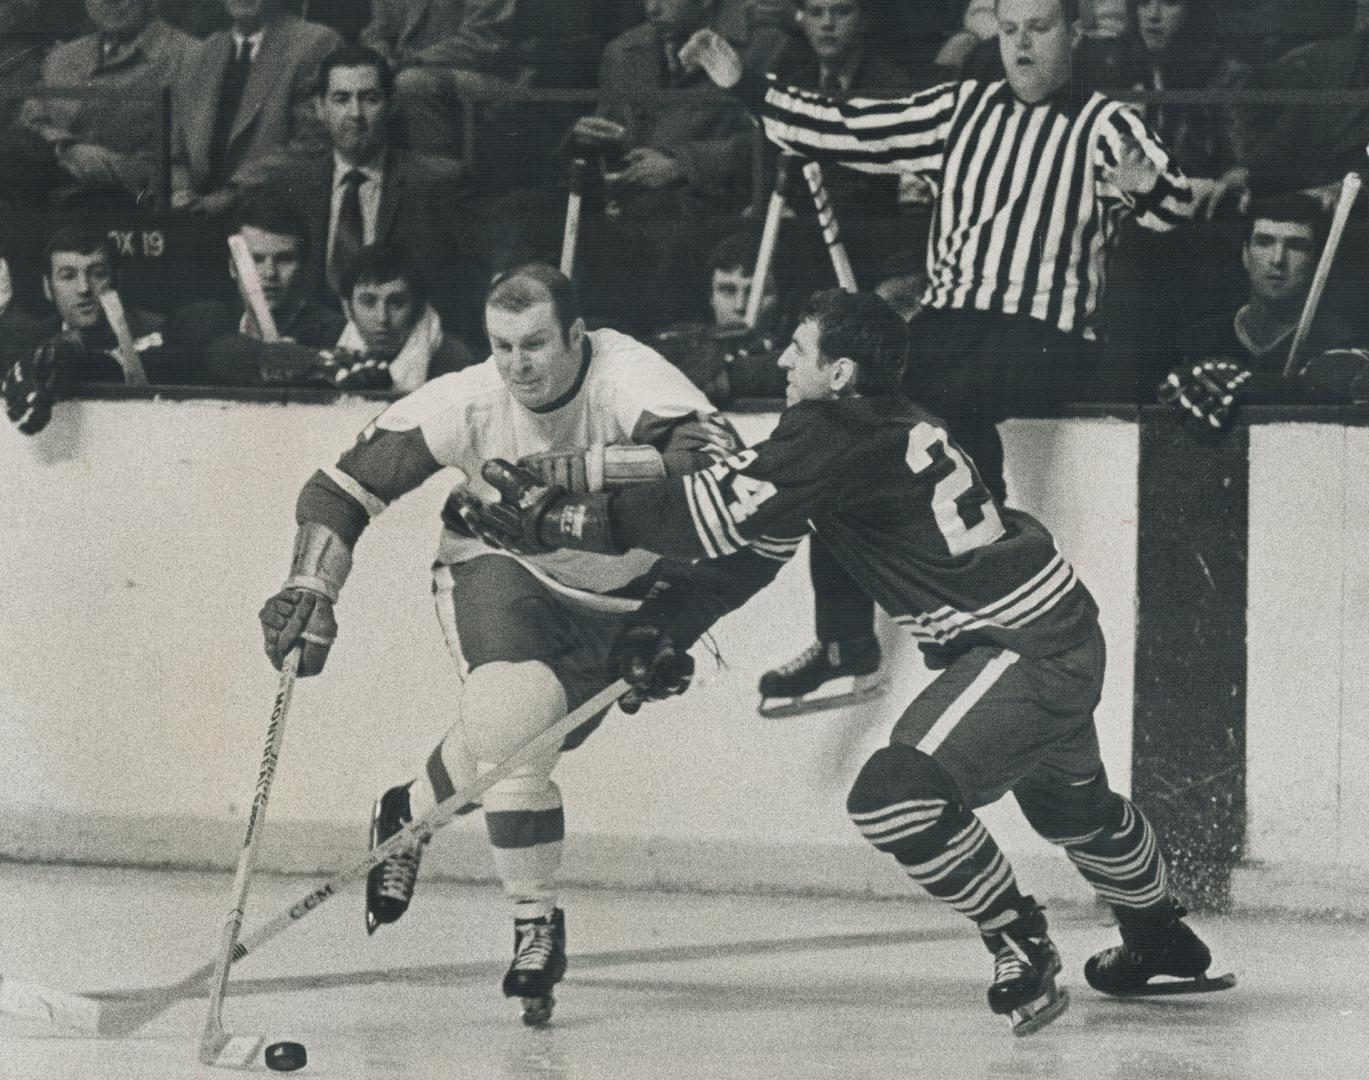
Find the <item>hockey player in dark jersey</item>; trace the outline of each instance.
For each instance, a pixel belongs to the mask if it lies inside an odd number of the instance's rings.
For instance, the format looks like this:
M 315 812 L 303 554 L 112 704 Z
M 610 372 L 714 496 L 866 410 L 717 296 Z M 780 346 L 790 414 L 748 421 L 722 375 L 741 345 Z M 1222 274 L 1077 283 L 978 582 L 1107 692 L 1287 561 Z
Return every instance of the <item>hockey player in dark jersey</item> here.
M 770 439 L 691 476 L 605 494 L 570 495 L 505 462 L 487 462 L 483 475 L 503 493 L 499 505 L 466 500 L 463 516 L 486 540 L 519 550 L 645 548 L 681 558 L 706 557 L 716 574 L 731 581 L 737 605 L 764 585 L 810 531 L 823 536 L 848 572 L 917 640 L 940 675 L 906 707 L 887 744 L 865 762 L 850 791 L 847 810 L 872 845 L 894 856 L 915 882 L 974 921 L 995 961 L 988 1005 L 1025 1035 L 1063 1013 L 1069 998 L 1055 983 L 1061 964 L 1041 907 L 1019 889 L 1011 866 L 973 811 L 1011 791 L 1034 829 L 1060 847 L 1117 915 L 1123 941 L 1088 960 L 1085 978 L 1102 992 L 1121 995 L 1225 988 L 1232 980 L 1206 978 L 1211 954 L 1182 919 L 1152 827 L 1137 807 L 1108 787 L 1092 715 L 1100 696 L 1106 657 L 1094 600 L 1040 522 L 995 500 L 940 420 L 899 394 L 907 337 L 903 321 L 878 297 L 832 291 L 815 295 L 779 364 L 788 372 L 788 406 Z M 714 613 L 681 590 L 661 625 L 689 641 Z M 1157 975 L 1180 980 L 1151 986 Z

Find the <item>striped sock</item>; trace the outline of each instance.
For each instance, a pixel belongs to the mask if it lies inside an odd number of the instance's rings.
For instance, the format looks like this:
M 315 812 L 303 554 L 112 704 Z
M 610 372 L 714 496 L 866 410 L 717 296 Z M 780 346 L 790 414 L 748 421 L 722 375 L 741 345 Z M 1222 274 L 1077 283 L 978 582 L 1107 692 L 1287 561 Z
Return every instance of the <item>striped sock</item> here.
M 1101 898 L 1113 906 L 1131 909 L 1144 909 L 1160 904 L 1168 898 L 1167 871 L 1154 831 L 1146 818 L 1131 802 L 1117 795 L 1122 807 L 1121 822 L 1116 828 L 1102 828 L 1084 836 L 1054 841 L 1063 845 L 1068 856 Z

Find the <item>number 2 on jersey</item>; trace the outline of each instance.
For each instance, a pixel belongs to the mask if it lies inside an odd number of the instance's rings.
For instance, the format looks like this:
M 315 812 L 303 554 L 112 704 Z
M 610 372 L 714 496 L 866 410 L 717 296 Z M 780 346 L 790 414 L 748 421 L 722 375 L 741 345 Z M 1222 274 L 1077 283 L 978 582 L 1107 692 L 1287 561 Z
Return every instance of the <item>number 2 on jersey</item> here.
M 976 477 L 964 455 L 950 443 L 946 432 L 924 421 L 910 429 L 906 464 L 916 476 L 935 469 L 932 508 L 936 523 L 952 556 L 958 556 L 991 543 L 1004 533 L 1003 525 L 991 498 L 981 487 L 976 491 Z

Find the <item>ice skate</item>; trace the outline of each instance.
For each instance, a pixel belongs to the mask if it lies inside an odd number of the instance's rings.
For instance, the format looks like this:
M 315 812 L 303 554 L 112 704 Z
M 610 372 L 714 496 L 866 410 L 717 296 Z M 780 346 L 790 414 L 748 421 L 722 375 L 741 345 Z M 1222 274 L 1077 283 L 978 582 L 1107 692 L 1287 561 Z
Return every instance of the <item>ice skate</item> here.
M 1061 969 L 1060 957 L 1049 937 L 1043 910 L 1028 896 L 1028 909 L 1007 925 L 982 934 L 986 946 L 994 956 L 994 979 L 987 992 L 988 1005 L 994 1013 L 1007 1016 L 1013 1034 L 1020 1037 L 1034 1033 L 1060 1016 L 1069 1006 L 1068 990 L 1057 987 L 1055 978 Z
M 370 870 L 367 880 L 366 923 L 368 934 L 373 934 L 380 925 L 397 921 L 407 910 L 414 891 L 423 845 L 419 843 L 390 857 Z M 399 831 L 412 820 L 408 785 L 402 785 L 387 790 L 373 805 L 369 848 L 374 849 Z
M 885 690 L 886 680 L 880 668 L 881 654 L 878 640 L 872 635 L 840 642 L 815 642 L 792 660 L 763 674 L 758 685 L 762 698 L 758 710 L 762 717 L 781 718 L 846 706 L 877 696 Z
M 1212 960 L 1209 949 L 1181 919 L 1187 913 L 1183 907 L 1175 905 L 1158 916 L 1143 920 L 1133 919 L 1118 922 L 1124 944 L 1100 951 L 1086 962 L 1084 972 L 1087 982 L 1096 990 L 1116 997 L 1138 997 L 1211 992 L 1233 988 L 1236 981 L 1233 973 L 1210 978 L 1205 974 Z M 1167 977 L 1158 982 L 1149 981 L 1158 977 Z
M 557 907 L 550 917 L 515 920 L 514 958 L 504 978 L 502 988 L 504 996 L 521 998 L 523 1022 L 530 1026 L 542 1026 L 550 1021 L 554 1005 L 553 987 L 563 978 L 566 967 L 564 913 Z

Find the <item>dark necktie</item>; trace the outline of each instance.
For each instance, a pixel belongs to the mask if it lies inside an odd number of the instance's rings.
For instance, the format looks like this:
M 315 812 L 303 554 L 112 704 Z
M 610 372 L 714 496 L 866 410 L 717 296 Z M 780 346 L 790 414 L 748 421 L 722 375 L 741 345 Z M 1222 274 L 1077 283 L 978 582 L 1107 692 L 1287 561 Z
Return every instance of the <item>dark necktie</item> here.
M 219 189 L 228 178 L 222 174 L 233 127 L 251 69 L 252 59 L 252 44 L 245 40 L 238 45 L 234 56 L 227 65 L 221 86 L 208 155 L 209 175 L 207 186 L 210 191 Z
M 338 290 L 340 277 L 346 267 L 356 259 L 364 243 L 364 227 L 359 190 L 368 176 L 360 169 L 351 169 L 342 178 L 343 191 L 333 238 L 329 266 L 329 280 L 334 290 Z

